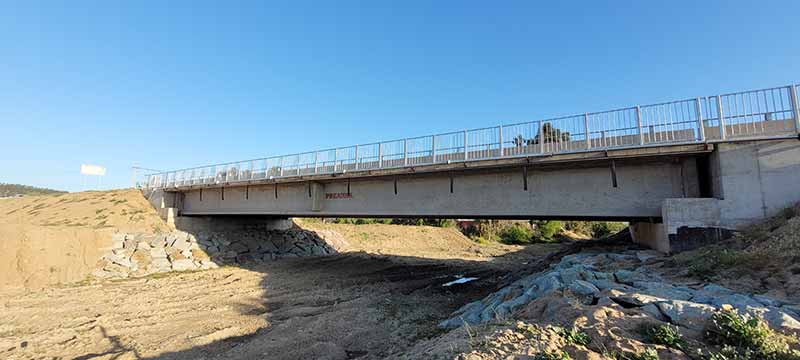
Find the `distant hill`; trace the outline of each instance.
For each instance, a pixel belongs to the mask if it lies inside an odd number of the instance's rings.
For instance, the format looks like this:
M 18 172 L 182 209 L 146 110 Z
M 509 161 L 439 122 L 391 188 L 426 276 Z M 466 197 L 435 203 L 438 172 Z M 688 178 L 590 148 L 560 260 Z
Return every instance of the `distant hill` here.
M 12 184 L 0 183 L 0 198 L 5 197 L 11 197 L 21 195 L 25 196 L 36 195 L 43 195 L 65 193 L 64 191 L 49 189 L 17 184 Z

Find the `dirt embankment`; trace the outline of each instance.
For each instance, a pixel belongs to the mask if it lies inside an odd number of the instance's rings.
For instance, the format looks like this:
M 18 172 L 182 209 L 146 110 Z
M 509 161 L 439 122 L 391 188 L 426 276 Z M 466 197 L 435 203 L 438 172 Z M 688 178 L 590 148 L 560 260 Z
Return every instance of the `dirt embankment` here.
M 464 235 L 454 227 L 414 226 L 405 225 L 371 224 L 356 225 L 352 224 L 330 224 L 300 219 L 295 219 L 296 223 L 304 229 L 312 230 L 334 231 L 345 237 L 347 244 L 339 251 L 352 252 L 365 252 L 375 254 L 442 259 L 467 259 L 486 260 L 499 255 L 522 250 L 524 246 L 508 245 L 497 243 L 479 244 Z
M 20 287 L 33 288 L 82 280 L 93 270 L 98 260 L 110 249 L 112 233 L 117 231 L 136 232 L 151 232 L 169 229 L 138 190 L 122 190 L 35 196 L 0 200 L 0 279 L 0 287 Z

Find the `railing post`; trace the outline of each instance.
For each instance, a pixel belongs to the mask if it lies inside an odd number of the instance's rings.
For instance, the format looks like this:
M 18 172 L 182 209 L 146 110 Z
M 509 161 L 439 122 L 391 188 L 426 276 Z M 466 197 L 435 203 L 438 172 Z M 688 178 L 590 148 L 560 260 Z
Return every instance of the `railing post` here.
M 698 119 L 698 140 L 701 142 L 705 142 L 705 137 L 704 122 L 702 113 L 702 109 L 701 98 L 697 97 L 695 105 L 696 105 L 696 111 Z
M 359 153 L 359 145 L 355 145 L 355 164 L 354 166 L 355 170 L 358 170 L 359 164 L 359 157 L 358 159 Z
M 408 139 L 406 138 L 403 143 L 403 158 L 404 166 L 407 166 L 408 164 Z
M 503 145 L 503 127 L 501 124 L 499 127 L 498 125 L 499 133 L 499 157 L 503 157 L 504 156 Z M 486 154 L 488 155 L 486 156 L 492 156 L 490 155 Z
M 338 148 L 337 148 L 335 149 L 334 150 L 334 163 L 333 172 L 336 172 L 338 163 L 337 158 L 338 160 Z
M 639 138 L 639 145 L 644 145 L 644 138 L 642 129 L 643 125 L 642 124 L 641 107 L 637 105 L 636 108 L 636 113 L 638 130 Z
M 585 140 L 586 149 L 590 149 L 591 148 L 591 144 L 589 126 L 589 117 L 588 113 L 584 113 L 584 120 Z
M 719 122 L 720 139 L 725 141 L 726 137 L 726 131 L 724 119 L 724 114 L 723 110 L 722 99 L 720 95 L 719 95 L 715 98 L 717 98 L 717 106 Z
M 378 143 L 378 158 L 379 162 L 378 167 L 381 168 L 382 168 L 382 154 L 383 156 L 382 149 L 382 143 Z
M 539 128 L 539 137 L 540 153 L 543 154 L 545 153 L 545 141 L 544 126 L 545 122 L 544 121 L 540 121 Z
M 315 151 L 314 156 L 314 174 L 317 174 L 318 172 L 318 159 L 319 151 Z
M 431 136 L 432 140 L 432 163 L 435 163 L 436 161 L 436 136 L 434 135 Z
M 279 176 L 281 176 L 281 178 L 284 174 L 284 165 L 283 167 L 284 160 L 284 156 L 281 156 L 279 164 L 280 171 Z
M 793 111 L 794 123 L 797 131 L 800 135 L 800 100 L 798 99 L 797 88 L 795 85 L 790 85 L 791 104 Z
M 468 130 L 464 130 L 464 161 L 467 161 L 468 159 Z

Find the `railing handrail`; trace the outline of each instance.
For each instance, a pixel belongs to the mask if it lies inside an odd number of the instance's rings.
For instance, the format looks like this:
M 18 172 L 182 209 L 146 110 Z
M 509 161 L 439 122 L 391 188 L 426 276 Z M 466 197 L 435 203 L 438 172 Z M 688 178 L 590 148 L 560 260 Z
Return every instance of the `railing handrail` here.
M 556 129 L 557 123 L 551 126 L 568 137 L 572 135 L 582 135 L 583 140 L 566 140 L 545 134 L 541 141 L 541 152 L 545 151 L 545 143 L 558 144 L 585 141 L 588 149 L 592 149 L 592 140 L 605 140 L 609 138 L 592 138 L 593 134 L 638 130 L 639 138 L 644 139 L 643 127 L 661 127 L 697 123 L 701 121 L 716 120 L 720 123 L 715 127 L 723 126 L 726 119 L 749 119 L 763 115 L 777 113 L 790 113 L 792 118 L 798 115 L 797 84 L 772 87 L 642 105 L 568 115 L 507 124 L 388 140 L 281 155 L 197 166 L 167 171 L 146 174 L 150 183 L 150 176 L 167 177 L 172 174 L 173 179 L 181 173 L 184 177 L 186 172 L 214 168 L 215 174 L 207 174 L 209 179 L 223 174 L 227 176 L 232 167 L 241 164 L 251 163 L 248 169 L 236 169 L 240 175 L 243 171 L 262 172 L 268 177 L 271 170 L 280 169 L 282 177 L 299 175 L 300 165 L 313 165 L 316 174 L 320 165 L 326 168 L 333 166 L 334 171 L 343 171 L 345 166 L 360 165 L 363 159 L 377 159 L 370 162 L 380 162 L 388 156 L 393 157 L 404 155 L 400 158 L 386 159 L 390 161 L 404 160 L 404 166 L 418 166 L 418 162 L 409 163 L 408 154 L 429 154 L 421 157 L 432 157 L 431 163 L 437 163 L 437 156 L 447 156 L 458 155 L 457 151 L 439 154 L 435 152 L 463 149 L 463 160 L 467 161 L 471 152 L 491 152 L 498 151 L 499 155 L 488 155 L 483 157 L 507 157 L 505 151 L 507 142 L 520 146 L 515 141 L 521 134 L 504 138 L 503 129 L 538 124 L 538 128 L 529 128 L 538 135 L 525 140 L 538 140 L 544 124 L 560 121 L 584 121 L 583 126 L 574 126 L 565 131 L 566 127 Z M 771 111 L 768 101 L 764 102 L 765 111 L 761 111 L 760 99 L 755 99 L 759 110 L 754 112 L 752 100 L 748 98 L 751 107 L 750 111 L 740 111 L 736 103 L 735 113 L 728 113 L 727 109 L 720 117 L 719 112 L 727 98 L 759 93 L 764 93 L 765 99 L 769 91 L 773 99 L 773 107 Z M 642 124 L 643 109 L 674 106 L 680 104 L 680 118 L 673 119 L 670 112 L 670 120 L 664 123 Z M 614 121 L 616 128 L 591 129 L 589 118 L 597 119 L 597 115 L 629 112 Z M 461 145 L 456 137 L 456 143 L 448 142 L 442 147 L 437 146 L 437 137 L 459 135 L 463 133 L 464 137 Z M 487 142 L 473 143 L 469 137 L 477 132 L 498 129 L 497 133 L 478 135 L 479 138 L 494 138 Z M 637 144 L 600 144 L 600 148 L 627 146 L 644 146 L 643 139 Z M 385 144 L 399 144 L 403 144 L 402 149 L 390 148 L 391 154 L 382 153 Z M 409 143 L 422 139 L 431 139 L 423 145 L 429 149 L 419 149 L 419 143 L 414 143 L 413 150 L 408 148 Z M 782 101 L 780 110 L 775 103 L 775 90 Z M 318 160 L 320 154 L 333 152 L 333 159 L 328 157 Z M 694 111 L 688 105 L 684 114 L 683 104 L 698 103 Z M 283 159 L 297 158 L 296 163 L 284 164 Z M 618 141 L 624 141 L 619 137 L 637 135 L 627 133 L 615 136 Z M 725 133 L 721 127 L 719 140 L 726 140 Z M 344 158 L 337 158 L 342 150 L 348 150 Z M 301 160 L 303 156 L 313 156 L 313 161 Z M 704 111 L 700 114 L 700 101 L 704 101 Z M 367 154 L 358 154 L 361 149 L 369 149 Z M 678 129 L 680 131 L 695 130 L 692 127 Z M 290 174 L 283 174 L 283 169 L 289 167 Z M 797 119 L 795 119 L 794 131 L 798 133 Z M 631 110 L 635 112 L 634 119 L 629 119 Z M 703 137 L 695 140 L 703 142 L 710 140 Z M 477 147 L 487 147 L 483 150 L 468 150 Z M 277 161 L 276 165 L 266 166 L 271 161 Z M 674 143 L 678 140 L 667 141 L 659 140 L 664 143 Z M 663 122 L 661 116 L 655 116 L 656 120 Z M 263 168 L 255 163 L 264 161 Z M 563 152 L 576 151 L 570 148 Z M 782 102 L 788 99 L 788 106 Z M 634 120 L 639 123 L 626 123 Z M 788 89 L 786 95 L 781 91 Z M 491 148 L 499 145 L 499 149 Z M 323 170 L 325 174 L 331 171 Z

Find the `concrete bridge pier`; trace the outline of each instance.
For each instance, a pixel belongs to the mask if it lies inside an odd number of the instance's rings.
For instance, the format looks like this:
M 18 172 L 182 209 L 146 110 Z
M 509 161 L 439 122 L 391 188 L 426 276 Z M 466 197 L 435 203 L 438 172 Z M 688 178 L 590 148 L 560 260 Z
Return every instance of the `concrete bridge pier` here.
M 645 222 L 635 222 L 630 225 L 634 241 L 663 252 L 673 253 L 687 250 L 728 237 L 735 231 L 777 215 L 783 210 L 800 202 L 800 141 L 794 139 L 732 142 L 716 144 L 716 148 L 708 157 L 709 178 L 712 198 L 668 198 L 662 202 L 661 221 Z

